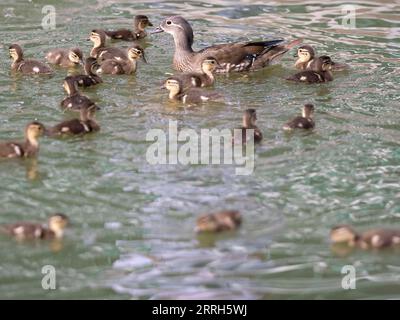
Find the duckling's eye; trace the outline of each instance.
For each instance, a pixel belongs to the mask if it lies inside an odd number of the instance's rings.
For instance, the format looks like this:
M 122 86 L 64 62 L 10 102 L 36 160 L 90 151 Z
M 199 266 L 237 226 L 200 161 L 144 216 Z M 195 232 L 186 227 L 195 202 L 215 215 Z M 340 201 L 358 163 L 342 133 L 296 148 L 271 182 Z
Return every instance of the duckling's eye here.
M 173 22 L 169 20 L 167 21 L 166 22 L 167 25 L 171 25 L 172 23 Z

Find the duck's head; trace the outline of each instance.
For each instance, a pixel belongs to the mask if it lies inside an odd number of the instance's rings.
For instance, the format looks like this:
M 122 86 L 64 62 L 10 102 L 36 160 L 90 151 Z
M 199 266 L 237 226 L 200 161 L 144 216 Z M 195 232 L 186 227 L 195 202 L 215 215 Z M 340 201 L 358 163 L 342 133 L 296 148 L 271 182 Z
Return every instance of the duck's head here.
M 302 116 L 305 118 L 312 118 L 314 114 L 314 105 L 312 104 L 305 104 L 302 109 Z
M 69 220 L 67 216 L 63 214 L 59 213 L 57 213 L 49 217 L 48 222 L 48 226 L 51 231 L 53 231 L 57 238 L 58 237 L 62 237 L 64 230 L 68 225 L 69 224 Z
M 337 243 L 342 243 L 350 245 L 354 245 L 356 241 L 357 241 L 359 237 L 358 235 L 353 228 L 348 225 L 340 225 L 332 228 L 330 234 L 330 238 L 332 242 L 332 243 L 339 244 Z
M 308 45 L 304 45 L 298 48 L 296 57 L 298 57 L 298 62 L 302 62 L 303 63 L 307 62 L 311 60 L 315 57 L 315 51 L 312 46 Z
M 105 44 L 106 39 L 106 34 L 104 30 L 98 29 L 94 29 L 96 30 L 92 30 L 88 40 L 89 40 L 93 42 L 95 47 L 98 47 Z
M 142 59 L 146 64 L 147 62 L 147 61 L 144 54 L 144 49 L 137 45 L 133 46 L 134 47 L 129 48 L 127 54 L 128 54 L 128 58 L 133 61 L 134 60 L 138 60 L 136 59 L 142 58 Z
M 181 81 L 177 79 L 170 77 L 164 83 L 163 89 L 164 88 L 170 91 L 171 94 L 177 94 L 181 91 L 182 85 Z
M 38 138 L 43 135 L 46 131 L 45 127 L 42 123 L 35 121 L 33 121 L 26 126 L 25 133 L 26 139 L 33 145 L 37 145 Z
M 226 210 L 228 211 L 223 211 L 213 214 L 209 214 L 201 216 L 197 219 L 196 226 L 194 230 L 198 233 L 207 232 L 215 232 L 227 230 L 233 230 L 237 228 L 241 225 L 242 221 L 241 215 L 239 211 L 233 210 Z
M 89 57 L 85 59 L 84 66 L 86 74 L 95 73 L 98 66 L 97 59 L 92 57 Z
M 194 36 L 192 27 L 190 25 L 187 20 L 180 16 L 171 16 L 164 20 L 160 25 L 153 33 L 157 33 L 164 32 L 171 34 L 176 41 L 184 42 L 181 40 L 187 41 L 190 47 L 193 43 Z
M 215 70 L 219 65 L 218 61 L 213 57 L 208 57 L 204 59 L 202 63 L 202 70 L 205 72 L 209 72 L 213 73 Z
M 252 108 L 245 110 L 242 120 L 244 128 L 253 127 L 256 125 L 257 116 L 256 114 L 256 110 Z
M 332 70 L 334 63 L 331 59 L 330 57 L 325 55 L 326 56 L 320 56 L 317 60 L 317 64 L 316 66 L 317 70 L 322 71 L 328 71 Z
M 77 90 L 76 82 L 73 77 L 74 76 L 68 76 L 64 79 L 63 84 L 64 89 L 68 95 L 70 95 L 74 94 Z
M 9 48 L 9 52 L 10 58 L 12 58 L 14 62 L 17 62 L 22 60 L 23 58 L 23 52 L 21 47 L 17 44 L 12 44 Z
M 72 48 L 68 53 L 68 57 L 70 61 L 76 64 L 83 64 L 83 55 L 82 51 L 78 48 Z
M 147 16 L 143 15 L 136 15 L 134 18 L 134 28 L 139 31 L 144 31 L 146 27 L 150 26 L 150 27 L 154 25 L 149 21 L 149 20 Z

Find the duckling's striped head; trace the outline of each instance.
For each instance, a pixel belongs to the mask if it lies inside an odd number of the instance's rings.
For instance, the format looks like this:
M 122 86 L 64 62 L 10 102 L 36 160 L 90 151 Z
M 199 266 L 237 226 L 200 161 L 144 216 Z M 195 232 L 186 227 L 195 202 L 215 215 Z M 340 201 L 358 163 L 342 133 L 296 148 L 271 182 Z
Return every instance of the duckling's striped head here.
M 134 19 L 134 27 L 139 31 L 144 31 L 145 28 L 149 26 L 153 26 L 153 25 L 149 20 L 147 16 L 143 15 L 136 15 Z
M 75 80 L 73 76 L 68 76 L 64 79 L 63 84 L 64 89 L 68 95 L 71 95 L 77 91 L 77 85 Z
M 53 231 L 56 236 L 57 237 L 61 237 L 63 234 L 64 229 L 68 226 L 69 222 L 69 220 L 67 216 L 63 214 L 59 213 L 57 213 L 49 217 L 48 224 L 50 230 Z
M 219 65 L 218 61 L 213 57 L 208 57 L 204 59 L 202 63 L 202 67 L 203 71 L 206 71 L 213 72 Z
M 180 90 L 182 88 L 182 84 L 180 80 L 176 79 L 177 78 L 170 77 L 165 81 L 164 86 L 165 88 L 171 91 Z
M 302 112 L 302 116 L 305 118 L 312 118 L 314 113 L 314 105 L 312 104 L 305 104 L 303 107 Z
M 134 60 L 138 60 L 136 59 L 142 58 L 144 62 L 148 63 L 147 62 L 145 57 L 143 48 L 142 48 L 139 46 L 135 46 L 128 49 L 128 58 L 133 61 Z
M 12 44 L 9 48 L 10 59 L 11 57 L 15 62 L 20 61 L 23 59 L 23 52 L 21 47 L 17 44 Z
M 92 30 L 90 35 L 89 40 L 93 42 L 95 47 L 97 47 L 104 44 L 106 40 L 106 32 L 105 34 L 104 30 L 98 29 L 94 29 L 96 30 Z
M 83 55 L 82 51 L 78 48 L 73 48 L 69 50 L 68 57 L 70 61 L 76 64 L 83 64 Z
M 332 228 L 330 234 L 330 238 L 333 243 L 341 243 L 354 244 L 354 242 L 358 240 L 359 236 L 358 235 L 353 228 L 347 225 L 340 225 Z
M 88 74 L 93 73 L 97 72 L 96 71 L 99 66 L 97 62 L 97 59 L 92 57 L 89 57 L 85 59 L 84 65 L 85 71 Z
M 318 60 L 320 61 L 319 64 L 320 68 L 324 71 L 331 70 L 334 64 L 330 57 L 325 55 L 326 56 L 320 56 Z
M 252 108 L 245 110 L 244 114 L 243 115 L 243 127 L 246 128 L 252 127 L 256 125 L 257 116 L 256 114 L 256 110 Z
M 308 45 L 304 45 L 300 47 L 299 47 L 297 52 L 297 56 L 300 62 L 307 62 L 311 60 L 315 57 L 315 51 L 312 46 Z
M 44 125 L 42 123 L 35 121 L 33 121 L 27 125 L 25 129 L 25 133 L 27 140 L 31 142 L 31 144 L 36 144 L 37 138 L 41 136 L 45 133 L 46 130 Z

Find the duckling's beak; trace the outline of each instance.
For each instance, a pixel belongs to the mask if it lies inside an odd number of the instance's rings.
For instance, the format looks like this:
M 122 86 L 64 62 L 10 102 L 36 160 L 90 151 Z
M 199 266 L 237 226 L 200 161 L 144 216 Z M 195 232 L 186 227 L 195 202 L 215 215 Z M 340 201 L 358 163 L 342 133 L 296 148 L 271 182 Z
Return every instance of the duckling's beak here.
M 293 57 L 298 58 L 298 53 L 295 53 L 293 56 Z
M 81 60 L 79 60 L 79 65 L 84 66 L 84 62 L 81 58 Z
M 147 24 L 149 25 L 147 26 L 153 27 L 153 25 L 149 20 Z
M 151 34 L 155 34 L 164 32 L 164 31 L 161 26 L 157 27 L 156 29 L 151 32 Z
M 91 41 L 91 39 L 89 38 L 87 38 L 86 41 Z
M 147 64 L 148 63 L 146 58 L 144 52 L 142 52 L 141 58 L 143 61 L 143 62 Z

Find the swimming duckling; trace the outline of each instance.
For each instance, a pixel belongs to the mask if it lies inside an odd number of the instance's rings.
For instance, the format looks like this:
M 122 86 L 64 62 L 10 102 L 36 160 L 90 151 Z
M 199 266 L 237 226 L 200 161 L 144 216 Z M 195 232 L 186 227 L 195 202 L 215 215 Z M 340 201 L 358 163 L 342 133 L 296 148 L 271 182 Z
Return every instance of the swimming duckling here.
M 298 60 L 295 62 L 295 66 L 297 69 L 304 70 L 317 70 L 318 66 L 318 64 L 315 51 L 313 47 L 309 45 L 304 45 L 300 47 L 299 46 L 297 53 Z M 342 71 L 350 68 L 349 67 L 349 66 L 345 64 L 340 64 L 333 61 L 332 62 L 332 71 Z
M 192 87 L 206 87 L 211 86 L 215 83 L 215 78 L 213 73 L 219 65 L 216 59 L 212 57 L 206 57 L 202 63 L 202 73 L 187 72 L 180 74 L 174 75 L 172 78 L 180 80 L 185 88 Z
M 69 135 L 81 135 L 93 132 L 96 132 L 100 130 L 100 127 L 95 120 L 94 117 L 96 109 L 96 105 L 91 105 L 93 106 L 85 107 L 80 109 L 80 119 L 73 119 L 62 122 L 47 130 L 47 134 L 50 136 Z
M 75 111 L 79 111 L 80 109 L 89 107 L 94 105 L 98 109 L 94 102 L 87 97 L 83 95 L 78 91 L 74 76 L 69 76 L 64 79 L 63 86 L 68 96 L 62 100 L 61 105 L 62 109 L 67 109 Z
M 142 58 L 144 62 L 148 63 L 147 62 L 144 55 L 144 50 L 140 46 L 136 45 L 136 46 L 129 48 L 127 52 L 128 60 L 119 60 L 113 59 L 105 60 L 100 63 L 100 67 L 95 72 L 102 74 L 131 74 L 136 72 L 137 66 L 137 59 Z
M 46 58 L 49 63 L 61 66 L 62 67 L 68 68 L 83 64 L 83 55 L 82 51 L 78 48 L 72 48 L 70 49 L 54 49 L 50 51 L 46 54 Z
M 98 68 L 98 64 L 96 59 L 92 57 L 89 57 L 85 59 L 84 68 L 85 74 L 71 76 L 78 86 L 86 87 L 93 86 L 97 84 L 102 83 L 103 81 L 99 75 L 95 74 L 95 72 Z
M 388 229 L 375 229 L 369 230 L 360 234 L 355 231 L 351 226 L 345 225 L 340 225 L 333 228 L 330 233 L 330 237 L 332 242 L 336 244 L 345 244 L 352 247 L 357 246 L 363 249 L 380 249 L 400 245 L 400 230 Z
M 308 70 L 302 71 L 287 78 L 286 80 L 298 82 L 309 83 L 321 83 L 331 81 L 333 80 L 332 72 L 331 71 L 333 62 L 329 56 L 322 56 L 315 59 L 315 70 Z
M 314 110 L 314 106 L 311 104 L 305 104 L 302 110 L 302 116 L 295 117 L 294 119 L 286 123 L 283 127 L 284 130 L 292 130 L 297 128 L 304 129 L 312 129 L 315 127 L 315 123 L 313 119 Z
M 208 91 L 202 90 L 198 88 L 189 88 L 186 90 L 184 90 L 182 82 L 178 79 L 171 77 L 166 80 L 163 87 L 169 90 L 169 99 L 183 102 L 185 104 L 199 103 L 211 101 L 222 101 L 223 97 L 218 93 L 214 91 Z
M 39 61 L 30 59 L 24 61 L 22 48 L 17 44 L 13 44 L 9 47 L 9 51 L 10 57 L 14 60 L 11 66 L 11 70 L 16 72 L 20 72 L 24 74 L 50 74 L 54 71 L 44 63 Z
M 38 138 L 44 134 L 45 130 L 44 125 L 39 122 L 35 121 L 28 124 L 25 129 L 25 142 L 10 142 L 0 143 L 0 158 L 13 158 L 32 157 L 36 156 L 39 150 L 39 143 Z
M 147 35 L 145 28 L 149 26 L 153 26 L 153 25 L 149 20 L 147 16 L 143 15 L 137 15 L 134 19 L 133 27 L 133 31 L 126 29 L 119 29 L 115 31 L 105 31 L 106 35 L 112 38 L 112 39 L 128 41 L 132 41 L 142 39 L 146 37 Z
M 121 60 L 127 60 L 126 51 L 122 49 L 114 47 L 105 47 L 106 39 L 106 35 L 105 31 L 100 29 L 95 29 L 97 30 L 92 30 L 91 34 L 88 40 L 92 41 L 94 44 L 94 46 L 90 52 L 90 56 L 94 58 L 98 59 L 99 62 L 110 59 Z
M 6 225 L 2 225 L 0 228 L 1 231 L 20 240 L 31 239 L 47 239 L 62 238 L 64 234 L 64 231 L 68 224 L 69 220 L 65 214 L 58 213 L 49 217 L 47 226 L 41 224 L 30 222 L 19 222 L 12 224 Z
M 242 221 L 241 215 L 238 211 L 234 210 L 227 210 L 221 211 L 216 213 L 203 215 L 197 219 L 197 223 L 194 231 L 200 233 L 205 232 L 216 232 L 229 231 L 236 230 L 241 225 Z
M 245 109 L 242 119 L 242 126 L 243 127 L 239 128 L 240 134 L 242 139 L 241 140 L 243 144 L 245 144 L 249 141 L 248 130 L 250 129 L 254 130 L 254 142 L 257 143 L 261 141 L 263 137 L 261 130 L 256 126 L 256 121 L 257 119 L 256 110 L 251 108 L 246 110 Z M 239 137 L 235 135 L 238 133 L 235 131 L 239 129 L 235 129 L 234 132 L 234 136 L 233 141 L 240 141 Z

